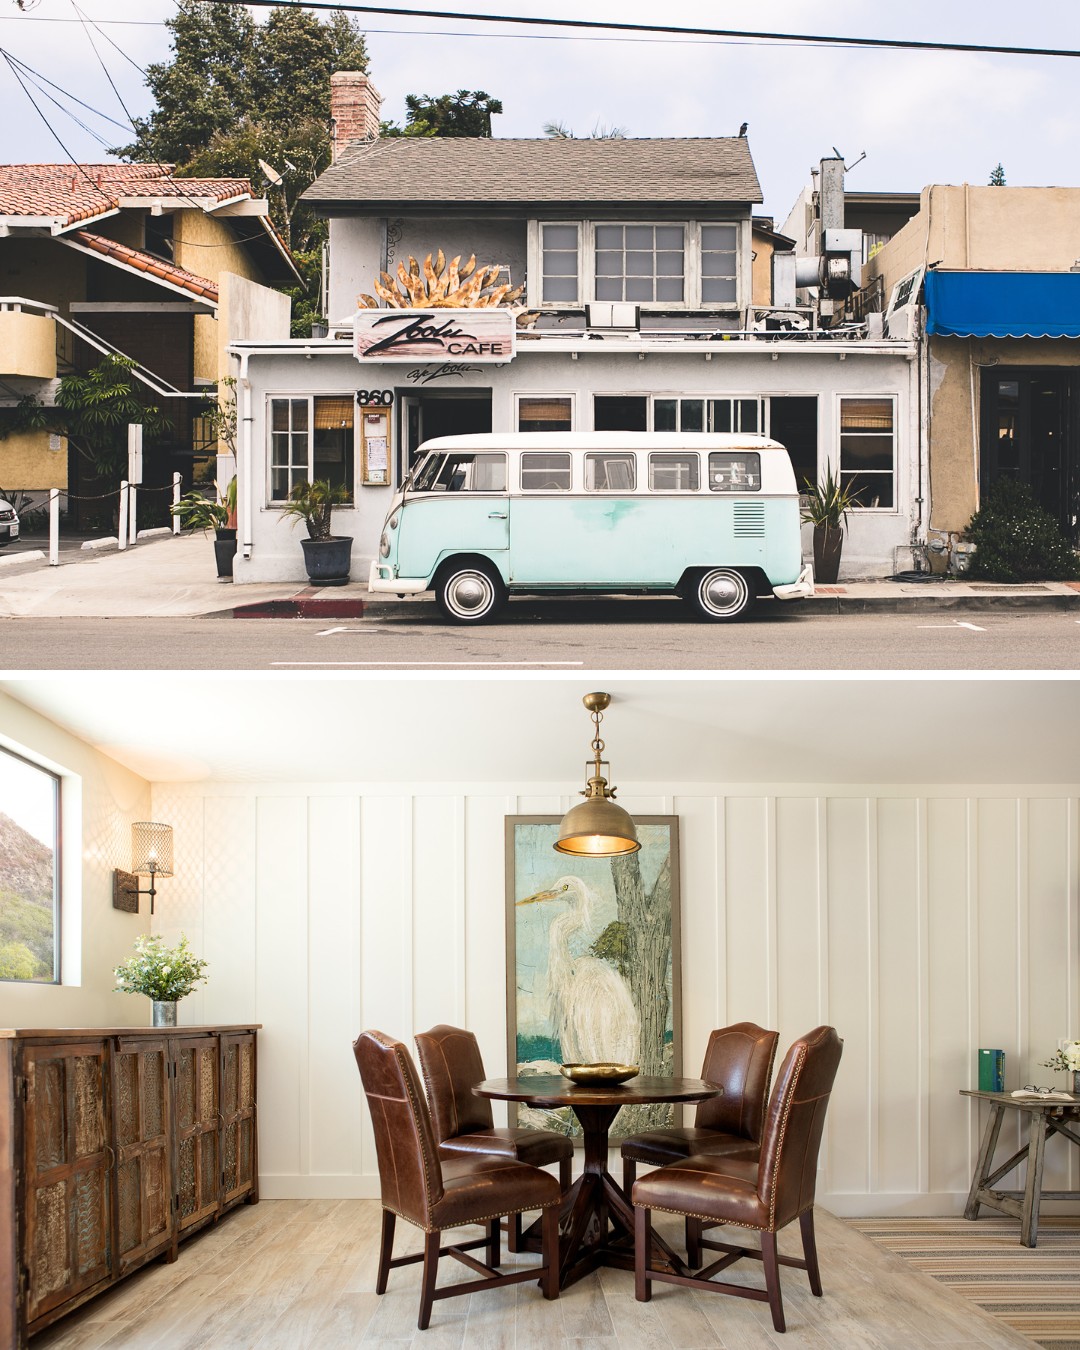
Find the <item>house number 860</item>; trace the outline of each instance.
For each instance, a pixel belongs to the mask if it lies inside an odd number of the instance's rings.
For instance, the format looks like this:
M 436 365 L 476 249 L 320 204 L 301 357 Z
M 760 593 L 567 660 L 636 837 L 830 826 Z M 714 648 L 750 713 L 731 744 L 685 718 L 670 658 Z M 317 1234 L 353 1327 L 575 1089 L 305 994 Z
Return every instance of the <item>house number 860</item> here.
M 365 406 L 381 406 L 388 407 L 392 405 L 394 400 L 393 390 L 385 389 L 383 390 L 358 390 L 356 396 L 359 403 Z

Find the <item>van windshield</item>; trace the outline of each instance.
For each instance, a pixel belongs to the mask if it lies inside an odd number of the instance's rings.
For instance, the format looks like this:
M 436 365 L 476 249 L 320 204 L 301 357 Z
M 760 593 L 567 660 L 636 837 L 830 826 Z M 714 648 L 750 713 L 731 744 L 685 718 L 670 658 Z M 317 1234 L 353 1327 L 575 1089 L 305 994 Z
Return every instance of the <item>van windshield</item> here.
M 418 492 L 458 491 L 469 492 L 505 492 L 507 481 L 507 456 L 503 453 L 453 453 L 437 452 L 428 456 L 415 470 L 408 484 L 409 489 Z

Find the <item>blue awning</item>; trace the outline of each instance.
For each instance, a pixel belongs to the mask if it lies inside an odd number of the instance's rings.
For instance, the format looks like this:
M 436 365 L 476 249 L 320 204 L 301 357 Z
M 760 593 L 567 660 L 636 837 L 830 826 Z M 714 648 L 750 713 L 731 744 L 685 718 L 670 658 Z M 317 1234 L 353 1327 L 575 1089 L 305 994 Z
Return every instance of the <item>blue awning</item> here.
M 1080 338 L 1080 272 L 958 272 L 931 270 L 925 276 L 925 297 L 928 314 L 926 332 L 931 335 L 1008 338 Z

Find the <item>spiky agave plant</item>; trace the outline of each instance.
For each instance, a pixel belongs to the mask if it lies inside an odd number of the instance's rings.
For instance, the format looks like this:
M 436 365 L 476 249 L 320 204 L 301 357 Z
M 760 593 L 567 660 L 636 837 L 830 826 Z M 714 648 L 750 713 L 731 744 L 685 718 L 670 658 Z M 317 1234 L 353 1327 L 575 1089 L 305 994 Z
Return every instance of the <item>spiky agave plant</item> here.
M 390 308 L 492 308 L 502 305 L 511 305 L 522 295 L 524 287 L 512 288 L 509 284 L 495 285 L 503 269 L 498 265 L 477 266 L 474 253 L 462 267 L 460 254 L 447 263 L 441 248 L 433 259 L 429 252 L 422 265 L 410 255 L 407 266 L 399 261 L 396 279 L 384 271 L 374 283 L 375 294 Z M 366 293 L 357 297 L 361 307 L 380 308 L 379 300 Z

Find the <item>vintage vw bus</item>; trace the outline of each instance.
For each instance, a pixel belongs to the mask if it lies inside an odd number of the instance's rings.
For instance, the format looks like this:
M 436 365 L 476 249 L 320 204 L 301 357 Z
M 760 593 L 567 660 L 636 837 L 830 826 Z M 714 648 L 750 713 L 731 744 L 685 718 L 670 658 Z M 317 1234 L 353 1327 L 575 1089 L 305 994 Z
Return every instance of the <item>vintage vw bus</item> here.
M 801 563 L 799 498 L 789 455 L 780 443 L 752 434 L 582 433 L 558 432 L 449 436 L 429 441 L 391 504 L 369 580 L 369 591 L 403 594 L 433 590 L 442 613 L 456 623 L 476 623 L 493 616 L 511 593 L 676 593 L 690 601 L 702 619 L 725 622 L 746 615 L 761 594 L 793 600 L 813 594 L 812 568 Z

